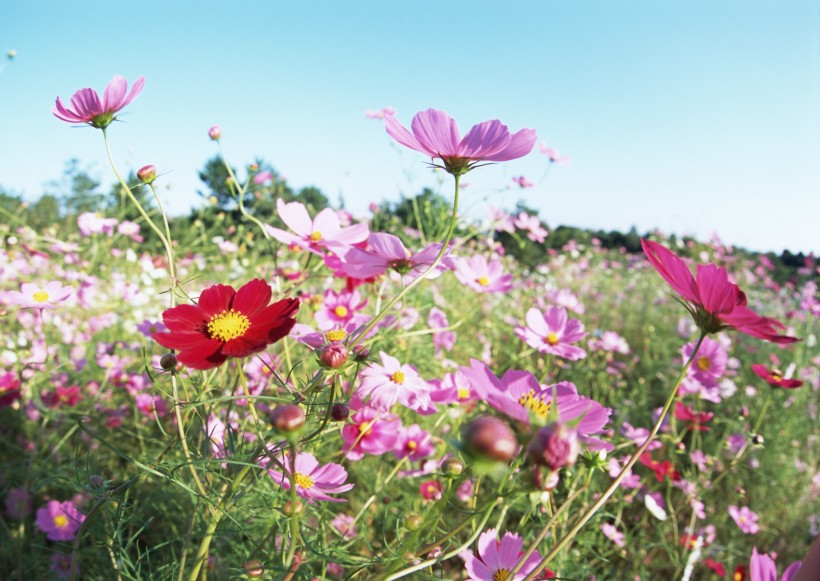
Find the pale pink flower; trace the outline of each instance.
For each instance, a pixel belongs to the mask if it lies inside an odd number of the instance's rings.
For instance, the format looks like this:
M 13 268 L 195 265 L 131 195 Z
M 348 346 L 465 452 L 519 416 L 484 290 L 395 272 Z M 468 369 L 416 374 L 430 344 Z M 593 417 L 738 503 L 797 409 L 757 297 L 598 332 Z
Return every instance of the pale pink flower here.
M 442 168 L 454 175 L 461 175 L 474 168 L 482 161 L 506 161 L 522 157 L 531 152 L 537 138 L 533 129 L 523 129 L 511 135 L 508 127 L 497 120 L 486 121 L 473 126 L 462 140 L 456 122 L 444 111 L 429 109 L 416 114 L 411 124 L 412 135 L 393 115 L 385 115 L 384 122 L 388 134 L 401 144 L 431 157 L 441 159 L 444 164 Z
M 79 215 L 77 219 L 77 224 L 81 234 L 84 236 L 90 236 L 96 234 L 105 234 L 111 236 L 117 223 L 117 218 L 104 218 L 98 213 L 90 212 L 86 212 Z
M 355 486 L 351 483 L 345 484 L 347 477 L 347 472 L 340 464 L 332 463 L 320 465 L 312 454 L 303 452 L 296 455 L 294 463 L 289 453 L 283 453 L 277 454 L 279 462 L 284 468 L 284 472 L 266 455 L 259 458 L 257 462 L 260 466 L 266 468 L 270 476 L 286 490 L 290 490 L 291 484 L 291 474 L 293 474 L 297 494 L 312 504 L 315 500 L 337 502 L 346 502 L 346 499 L 336 498 L 329 495 L 350 491 Z
M 456 339 L 456 333 L 450 330 L 439 330 L 449 327 L 449 321 L 445 313 L 436 307 L 432 307 L 430 310 L 427 323 L 429 328 L 433 331 L 433 342 L 438 356 L 442 351 L 451 351 L 455 345 Z
M 326 208 L 318 213 L 315 218 L 311 219 L 305 206 L 298 202 L 285 203 L 280 197 L 277 201 L 277 209 L 279 216 L 292 232 L 288 232 L 265 224 L 265 230 L 274 238 L 286 244 L 298 247 L 322 256 L 324 248 L 338 253 L 348 246 L 366 241 L 369 231 L 367 224 L 358 224 L 343 228 L 336 211 L 331 208 Z
M 569 319 L 565 309 L 558 307 L 550 307 L 546 312 L 542 312 L 535 308 L 529 309 L 525 318 L 526 326 L 519 326 L 515 328 L 516 335 L 530 346 L 535 348 L 542 353 L 547 353 L 571 360 L 578 360 L 586 357 L 586 352 L 581 348 L 570 344 L 580 341 L 586 336 L 583 324 L 578 319 Z
M 357 396 L 363 401 L 369 398 L 369 405 L 385 412 L 398 403 L 415 410 L 426 408 L 431 405 L 429 385 L 421 378 L 413 366 L 401 363 L 395 358 L 380 351 L 381 365 L 374 363 L 360 373 L 361 382 L 357 391 Z
M 623 548 L 625 545 L 625 534 L 619 531 L 614 525 L 607 523 L 603 523 L 601 526 L 601 530 L 606 537 L 619 547 Z
M 526 177 L 522 175 L 522 176 L 513 177 L 512 180 L 515 183 L 522 189 L 527 188 L 532 188 L 535 184 L 529 181 Z
M 551 163 L 554 163 L 558 165 L 565 165 L 571 163 L 571 158 L 568 156 L 563 156 L 559 154 L 557 150 L 547 146 L 546 142 L 539 142 L 539 152 L 547 157 Z
M 754 546 L 749 566 L 749 573 L 750 581 L 777 581 L 777 569 L 774 560 L 768 555 L 764 553 L 758 553 L 756 546 Z M 796 561 L 785 569 L 779 581 L 791 581 L 800 569 L 802 564 L 800 561 Z M 808 576 L 804 578 L 808 580 Z
M 543 243 L 548 235 L 548 231 L 544 229 L 539 218 L 536 216 L 527 214 L 526 212 L 520 212 L 513 222 L 516 228 L 527 232 L 528 239 L 538 243 Z
M 384 119 L 385 117 L 395 115 L 396 111 L 393 107 L 385 107 L 379 110 L 367 110 L 365 113 L 365 117 L 369 119 Z
M 515 575 L 509 576 L 523 554 L 523 539 L 515 533 L 506 532 L 499 542 L 496 529 L 489 529 L 480 535 L 477 547 L 478 556 L 471 551 L 466 551 L 461 555 L 465 562 L 465 567 L 470 579 L 474 581 L 520 581 L 527 577 L 536 567 L 540 562 L 542 558 L 538 551 L 534 551 L 521 568 Z
M 144 77 L 139 77 L 135 82 L 129 94 L 127 94 L 128 81 L 120 75 L 115 75 L 108 84 L 101 99 L 96 91 L 90 88 L 81 89 L 75 92 L 71 98 L 70 103 L 71 108 L 65 107 L 58 96 L 51 112 L 61 120 L 71 123 L 87 123 L 94 127 L 104 129 L 116 118 L 115 114 L 132 102 L 142 90 L 144 85 Z
M 503 274 L 503 266 L 500 260 L 489 261 L 483 255 L 474 255 L 469 258 L 456 257 L 454 260 L 455 266 L 454 274 L 461 283 L 480 293 L 507 293 L 512 287 L 513 274 Z
M 729 514 L 741 530 L 743 532 L 747 534 L 755 534 L 759 532 L 758 515 L 745 506 L 739 508 L 732 504 L 728 509 Z
M 62 302 L 69 298 L 75 291 L 72 287 L 64 286 L 58 281 L 49 281 L 44 285 L 40 285 L 32 283 L 22 283 L 19 291 L 11 291 L 7 294 L 10 303 L 25 308 L 48 309 L 54 309 Z
M 331 522 L 331 525 L 339 531 L 344 539 L 350 539 L 355 537 L 358 532 L 355 523 L 354 517 L 340 512 Z

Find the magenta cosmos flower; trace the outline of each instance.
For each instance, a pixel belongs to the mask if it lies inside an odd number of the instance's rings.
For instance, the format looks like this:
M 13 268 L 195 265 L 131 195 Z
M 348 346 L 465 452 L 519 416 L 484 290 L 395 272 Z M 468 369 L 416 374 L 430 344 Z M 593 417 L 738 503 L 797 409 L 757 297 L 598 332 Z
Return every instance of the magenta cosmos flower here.
M 371 233 L 368 242 L 368 248 L 364 250 L 354 247 L 349 248 L 341 258 L 341 263 L 337 269 L 338 273 L 350 277 L 364 279 L 378 276 L 392 269 L 403 275 L 421 272 L 432 264 L 443 246 L 439 243 L 430 244 L 419 252 L 414 254 L 409 251 L 398 237 L 388 233 Z M 440 270 L 453 268 L 454 264 L 451 258 L 445 254 L 436 271 L 429 274 L 427 278 L 434 278 Z
M 496 529 L 489 529 L 480 535 L 478 542 L 478 553 L 477 557 L 471 550 L 462 554 L 469 579 L 476 581 L 520 581 L 527 577 L 538 565 L 543 557 L 536 551 L 526 560 L 522 567 L 514 576 L 510 574 L 522 556 L 523 539 L 515 533 L 506 532 L 499 542 Z M 551 574 L 547 571 L 546 578 L 550 578 Z
M 70 101 L 70 108 L 64 106 L 58 96 L 55 105 L 52 110 L 53 114 L 61 120 L 71 123 L 86 123 L 97 128 L 104 129 L 116 118 L 115 114 L 132 102 L 142 90 L 144 85 L 144 77 L 139 77 L 133 85 L 131 91 L 127 93 L 128 83 L 124 76 L 115 75 L 108 84 L 101 99 L 96 91 L 90 88 L 83 88 L 74 93 Z
M 729 514 L 736 523 L 743 533 L 750 534 L 755 534 L 759 532 L 758 515 L 745 506 L 739 508 L 732 504 L 728 509 Z
M 750 581 L 777 581 L 777 570 L 775 562 L 765 553 L 762 554 L 758 553 L 757 548 L 754 546 L 749 566 L 749 573 Z M 784 571 L 780 581 L 790 581 L 794 578 L 801 567 L 802 563 L 799 560 L 793 563 Z
M 78 511 L 73 502 L 70 501 L 60 502 L 53 500 L 48 502 L 46 506 L 38 509 L 36 515 L 36 522 L 37 528 L 46 533 L 49 540 L 56 541 L 71 541 L 75 538 L 77 530 L 85 519 L 85 515 Z
M 802 386 L 803 382 L 799 380 L 788 378 L 783 372 L 776 368 L 768 369 L 764 364 L 752 364 L 751 368 L 754 373 L 766 381 L 771 385 L 787 389 L 797 388 Z
M 336 494 L 349 491 L 354 485 L 344 483 L 347 478 L 347 472 L 341 465 L 334 463 L 320 465 L 314 456 L 308 453 L 298 453 L 293 464 L 290 456 L 286 453 L 279 456 L 279 460 L 285 469 L 284 473 L 266 456 L 261 457 L 257 463 L 267 468 L 269 475 L 286 490 L 290 490 L 291 485 L 290 474 L 294 474 L 294 480 L 297 494 L 311 503 L 315 500 L 338 502 L 346 502 L 346 500 L 329 496 L 331 494 Z
M 761 316 L 748 308 L 745 294 L 734 284 L 729 281 L 727 271 L 714 264 L 697 265 L 697 273 L 694 278 L 684 261 L 662 245 L 642 239 L 641 243 L 646 256 L 657 271 L 666 281 L 684 300 L 698 327 L 706 333 L 715 333 L 723 329 L 732 328 L 751 336 L 775 343 L 782 344 L 796 342 L 797 338 L 779 334 L 778 330 L 785 329 L 784 325 L 776 320 Z
M 586 335 L 583 324 L 578 319 L 569 319 L 566 310 L 560 307 L 550 307 L 546 312 L 542 312 L 535 308 L 529 309 L 525 318 L 526 326 L 520 326 L 515 328 L 516 335 L 532 347 L 536 348 L 540 352 L 554 355 L 574 361 L 584 358 L 586 354 L 585 350 L 570 344 L 582 340 Z
M 384 123 L 388 134 L 401 144 L 431 157 L 441 159 L 444 164 L 442 168 L 454 175 L 462 175 L 475 167 L 480 161 L 507 161 L 527 155 L 533 148 L 536 138 L 535 129 L 523 129 L 512 135 L 507 127 L 498 120 L 486 121 L 473 126 L 465 136 L 461 138 L 457 124 L 446 112 L 432 109 L 417 113 L 411 123 L 412 134 L 392 115 L 385 116 Z
M 401 422 L 397 416 L 364 406 L 354 398 L 351 402 L 351 408 L 358 410 L 342 428 L 342 437 L 344 445 L 345 458 L 352 461 L 360 460 L 365 454 L 376 455 L 382 455 L 395 449 L 398 440 L 401 427 Z

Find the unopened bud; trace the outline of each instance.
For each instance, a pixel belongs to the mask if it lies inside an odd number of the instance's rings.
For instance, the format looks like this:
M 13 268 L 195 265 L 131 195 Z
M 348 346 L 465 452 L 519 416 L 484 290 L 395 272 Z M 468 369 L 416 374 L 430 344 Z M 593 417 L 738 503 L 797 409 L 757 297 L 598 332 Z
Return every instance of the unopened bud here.
M 177 359 L 174 353 L 165 353 L 160 359 L 160 366 L 163 370 L 168 371 L 174 370 L 177 365 Z
M 413 514 L 408 517 L 406 521 L 408 529 L 412 531 L 417 530 L 422 524 L 424 519 L 420 515 L 416 514 Z
M 144 184 L 150 184 L 156 179 L 157 175 L 157 171 L 154 165 L 147 165 L 142 167 L 137 171 L 136 175 L 140 182 Z
M 331 406 L 330 414 L 331 418 L 335 421 L 343 421 L 347 419 L 350 414 L 350 410 L 348 406 L 344 404 L 340 403 L 336 403 Z
M 450 476 L 457 476 L 463 473 L 464 469 L 464 465 L 461 461 L 454 457 L 450 457 L 444 462 L 442 466 L 444 473 Z
M 337 341 L 329 344 L 321 350 L 320 359 L 324 365 L 331 369 L 338 369 L 346 363 L 349 355 L 348 348 L 341 342 Z
M 365 362 L 369 358 L 370 354 L 370 349 L 363 345 L 355 345 L 353 348 L 353 353 L 355 361 L 360 363 Z
M 304 504 L 298 500 L 294 501 L 289 500 L 284 503 L 283 508 L 283 513 L 288 516 L 292 517 L 294 516 L 298 516 L 304 513 Z
M 305 421 L 305 411 L 297 405 L 293 404 L 288 404 L 279 406 L 272 410 L 270 414 L 270 421 L 274 428 L 280 432 L 287 433 L 297 430 L 303 426 Z
M 259 561 L 255 560 L 249 560 L 243 564 L 243 568 L 246 574 L 250 578 L 258 578 L 263 576 L 265 572 L 263 563 Z
M 577 432 L 563 424 L 557 422 L 540 429 L 529 443 L 527 450 L 529 456 L 536 464 L 544 466 L 554 471 L 560 468 L 575 465 L 580 449 Z
M 492 416 L 480 416 L 470 422 L 463 428 L 462 435 L 468 451 L 479 457 L 485 457 L 493 460 L 505 462 L 513 458 L 518 450 L 518 442 L 511 428 L 504 422 Z
M 208 134 L 211 139 L 215 141 L 220 139 L 221 137 L 221 129 L 219 125 L 214 125 L 209 129 Z

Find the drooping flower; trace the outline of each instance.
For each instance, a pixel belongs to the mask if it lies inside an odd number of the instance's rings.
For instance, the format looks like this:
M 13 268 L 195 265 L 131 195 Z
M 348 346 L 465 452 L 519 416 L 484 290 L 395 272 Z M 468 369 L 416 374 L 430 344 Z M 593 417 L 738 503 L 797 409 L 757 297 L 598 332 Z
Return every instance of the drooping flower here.
M 441 159 L 445 170 L 454 175 L 461 175 L 476 167 L 481 161 L 507 161 L 522 157 L 531 151 L 535 143 L 536 135 L 534 129 L 523 129 L 511 135 L 508 127 L 497 120 L 486 121 L 473 126 L 465 136 L 461 138 L 457 124 L 445 111 L 430 109 L 415 114 L 411 124 L 412 134 L 392 115 L 384 116 L 384 124 L 388 134 L 401 144 L 435 159 Z
M 10 302 L 23 308 L 50 309 L 56 308 L 59 304 L 67 299 L 74 293 L 74 288 L 67 286 L 63 286 L 61 282 L 57 281 L 49 281 L 44 285 L 40 285 L 32 283 L 22 283 L 19 291 L 9 291 L 8 296 Z
M 641 239 L 643 250 L 653 267 L 680 296 L 684 301 L 698 327 L 706 333 L 715 333 L 723 329 L 732 328 L 754 337 L 780 344 L 796 342 L 797 338 L 779 334 L 779 330 L 785 329 L 784 325 L 777 320 L 761 316 L 748 308 L 745 294 L 734 284 L 730 282 L 727 271 L 714 264 L 698 265 L 695 278 L 682 259 L 660 244 Z
M 500 260 L 489 261 L 483 255 L 474 255 L 468 258 L 454 258 L 455 268 L 454 274 L 461 283 L 480 293 L 507 293 L 512 287 L 513 274 L 503 274 L 503 266 Z
M 421 378 L 413 366 L 401 363 L 395 358 L 383 352 L 379 354 L 383 365 L 372 364 L 360 373 L 361 382 L 358 389 L 357 394 L 363 401 L 369 397 L 369 405 L 380 410 L 387 411 L 394 405 L 398 403 L 415 410 L 427 408 L 431 405 L 429 385 Z
M 750 577 L 750 581 L 777 581 L 777 571 L 776 564 L 769 555 L 758 553 L 756 545 L 753 549 L 748 571 Z M 789 566 L 783 573 L 779 581 L 791 581 L 800 569 L 802 564 L 799 560 Z
M 752 364 L 751 368 L 753 372 L 773 386 L 787 389 L 791 389 L 800 387 L 803 385 L 803 381 L 795 379 L 787 378 L 783 372 L 776 368 L 769 369 L 764 364 Z
M 229 357 L 245 357 L 264 350 L 268 344 L 274 343 L 287 335 L 295 323 L 294 316 L 299 307 L 299 299 L 284 299 L 269 305 L 272 295 L 271 287 L 262 279 L 253 279 L 235 291 L 231 286 L 219 284 L 203 290 L 196 305 L 180 305 L 164 311 L 163 320 L 169 331 L 154 333 L 151 337 L 166 348 L 178 350 L 177 360 L 190 368 L 204 370 L 219 366 Z
M 535 308 L 529 309 L 525 318 L 526 326 L 519 326 L 515 328 L 516 335 L 532 347 L 536 348 L 540 353 L 547 353 L 571 360 L 578 360 L 586 356 L 586 352 L 582 349 L 570 344 L 582 340 L 586 335 L 583 324 L 579 320 L 568 318 L 566 310 L 559 307 L 550 307 L 546 312 L 542 312 Z
M 357 224 L 347 227 L 343 227 L 336 211 L 331 208 L 322 209 L 312 220 L 304 205 L 298 202 L 285 203 L 280 197 L 277 201 L 277 209 L 279 216 L 292 232 L 265 225 L 266 231 L 273 237 L 283 243 L 295 246 L 322 256 L 324 248 L 338 253 L 349 246 L 360 243 L 366 240 L 369 234 L 368 224 Z
M 305 452 L 297 454 L 294 463 L 287 452 L 278 455 L 278 459 L 284 468 L 284 472 L 265 455 L 258 460 L 259 465 L 267 468 L 269 475 L 286 490 L 290 490 L 291 484 L 290 474 L 293 474 L 297 494 L 311 503 L 315 500 L 338 502 L 346 502 L 346 499 L 336 498 L 328 495 L 350 491 L 355 485 L 351 483 L 345 484 L 347 477 L 347 472 L 340 464 L 332 463 L 320 465 L 313 455 Z
M 478 556 L 471 551 L 466 551 L 462 555 L 465 561 L 465 567 L 470 579 L 476 581 L 520 581 L 527 577 L 538 565 L 542 558 L 538 551 L 534 551 L 515 575 L 510 574 L 522 556 L 523 539 L 517 534 L 507 531 L 502 538 L 498 541 L 496 529 L 489 529 L 480 535 L 477 547 Z M 551 578 L 552 574 L 546 571 L 546 577 Z
M 36 522 L 37 528 L 46 533 L 49 540 L 56 541 L 73 541 L 77 531 L 85 519 L 85 515 L 78 510 L 72 501 L 59 502 L 51 499 L 46 506 L 38 509 L 36 513 Z
M 756 534 L 759 530 L 758 519 L 758 515 L 745 506 L 739 508 L 732 504 L 728 509 L 729 514 L 741 530 L 743 532 L 747 534 Z
M 86 123 L 97 128 L 104 129 L 117 118 L 115 114 L 132 102 L 142 90 L 144 85 L 144 77 L 139 77 L 134 83 L 130 92 L 126 95 L 128 84 L 124 76 L 115 75 L 106 87 L 102 99 L 94 89 L 84 88 L 75 92 L 70 101 L 70 108 L 65 107 L 58 96 L 51 112 L 61 120 L 71 123 Z

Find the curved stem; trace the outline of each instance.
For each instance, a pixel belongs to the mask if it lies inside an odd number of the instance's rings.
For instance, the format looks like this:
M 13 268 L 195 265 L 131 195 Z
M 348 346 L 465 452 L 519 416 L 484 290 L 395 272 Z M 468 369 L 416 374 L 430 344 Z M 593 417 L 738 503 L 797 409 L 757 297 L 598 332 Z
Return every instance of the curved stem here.
M 684 365 L 658 419 L 643 444 L 636 450 L 604 493 L 590 507 L 564 537 L 558 541 L 551 551 L 544 557 L 535 569 L 526 577 L 524 581 L 533 581 L 538 575 L 561 550 L 565 546 L 569 543 L 592 516 L 608 501 L 628 472 L 646 450 L 658 432 L 675 399 L 679 386 L 686 375 L 707 333 L 702 331 L 689 358 Z
M 351 349 L 360 343 L 373 329 L 390 311 L 395 304 L 399 301 L 413 288 L 419 284 L 430 273 L 439 265 L 447 251 L 449 243 L 454 233 L 455 227 L 457 223 L 457 214 L 459 199 L 459 193 L 460 175 L 454 175 L 455 181 L 455 187 L 454 200 L 450 223 L 440 251 L 432 263 L 418 276 L 411 281 L 396 295 L 373 317 L 367 325 L 351 342 L 349 346 Z

